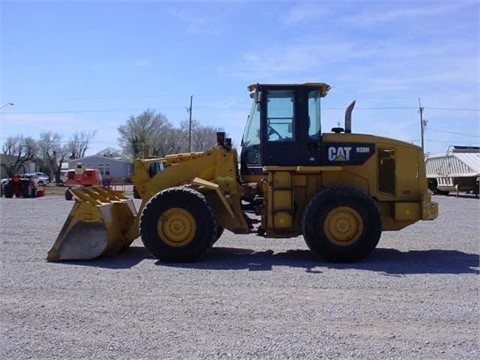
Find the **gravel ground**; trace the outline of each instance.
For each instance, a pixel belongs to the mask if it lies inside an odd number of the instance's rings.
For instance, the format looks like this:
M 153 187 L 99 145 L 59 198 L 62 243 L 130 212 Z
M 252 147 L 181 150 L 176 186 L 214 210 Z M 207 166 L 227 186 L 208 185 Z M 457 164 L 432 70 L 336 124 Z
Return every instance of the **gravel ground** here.
M 73 204 L 59 195 L 33 199 L 0 199 L 1 270 L 0 359 L 476 359 L 479 353 L 479 199 L 434 196 L 440 205 L 440 217 L 432 222 L 421 222 L 399 232 L 384 233 L 376 251 L 367 261 L 355 264 L 331 264 L 319 261 L 310 254 L 302 238 L 275 240 L 225 233 L 202 262 L 191 264 L 163 264 L 152 258 L 137 239 L 123 255 L 88 262 L 48 263 L 44 260 Z

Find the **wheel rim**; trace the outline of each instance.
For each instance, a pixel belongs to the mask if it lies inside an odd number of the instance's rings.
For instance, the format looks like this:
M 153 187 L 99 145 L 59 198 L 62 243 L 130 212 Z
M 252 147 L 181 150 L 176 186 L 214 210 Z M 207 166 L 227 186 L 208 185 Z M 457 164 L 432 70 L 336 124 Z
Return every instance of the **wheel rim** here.
M 157 231 L 159 236 L 163 242 L 172 247 L 179 247 L 184 246 L 190 243 L 194 237 L 196 230 L 196 225 L 195 220 L 189 212 L 181 208 L 172 208 L 167 210 L 161 215 L 157 224 Z
M 329 241 L 336 245 L 347 246 L 356 242 L 360 237 L 363 231 L 363 221 L 359 213 L 354 208 L 343 206 L 342 207 L 338 207 L 332 210 L 327 214 L 324 224 L 324 231 Z

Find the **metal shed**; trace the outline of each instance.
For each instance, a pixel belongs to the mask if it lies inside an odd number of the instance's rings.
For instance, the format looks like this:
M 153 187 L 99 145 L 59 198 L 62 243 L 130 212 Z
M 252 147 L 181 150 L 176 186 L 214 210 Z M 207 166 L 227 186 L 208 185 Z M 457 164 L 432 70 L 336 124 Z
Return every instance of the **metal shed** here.
M 477 195 L 479 194 L 480 160 L 480 147 L 453 146 L 445 153 L 429 155 L 426 159 L 426 169 L 429 187 L 434 193 L 447 194 L 452 191 L 459 192 L 471 192 Z
M 133 164 L 128 161 L 115 158 L 102 156 L 98 155 L 93 155 L 77 159 L 69 160 L 68 163 L 69 169 L 74 169 L 78 163 L 84 164 L 88 168 L 92 168 L 100 170 L 102 174 L 102 178 L 105 180 L 109 180 L 113 183 L 125 183 L 129 181 L 129 178 L 133 170 Z

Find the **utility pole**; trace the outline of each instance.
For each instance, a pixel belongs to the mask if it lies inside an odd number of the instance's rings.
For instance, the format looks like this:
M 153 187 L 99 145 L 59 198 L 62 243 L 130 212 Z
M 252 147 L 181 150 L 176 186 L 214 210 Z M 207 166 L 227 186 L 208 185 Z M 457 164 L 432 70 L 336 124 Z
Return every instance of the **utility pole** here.
M 189 115 L 189 138 L 188 142 L 189 148 L 189 152 L 192 152 L 192 107 L 193 95 L 191 95 L 190 100 L 190 104 L 188 109 Z
M 421 129 L 421 145 L 423 153 L 424 151 L 424 136 L 425 128 L 427 124 L 427 120 L 424 120 L 423 117 L 423 113 L 424 109 L 421 105 L 420 98 L 418 98 L 419 104 L 420 123 Z

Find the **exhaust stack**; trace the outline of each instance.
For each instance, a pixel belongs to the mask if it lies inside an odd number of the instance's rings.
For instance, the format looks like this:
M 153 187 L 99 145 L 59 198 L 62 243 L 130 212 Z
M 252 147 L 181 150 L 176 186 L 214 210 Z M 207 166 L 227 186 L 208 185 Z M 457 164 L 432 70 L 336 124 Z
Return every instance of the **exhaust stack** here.
M 355 100 L 346 108 L 345 117 L 345 133 L 351 133 L 351 115 L 356 102 Z

